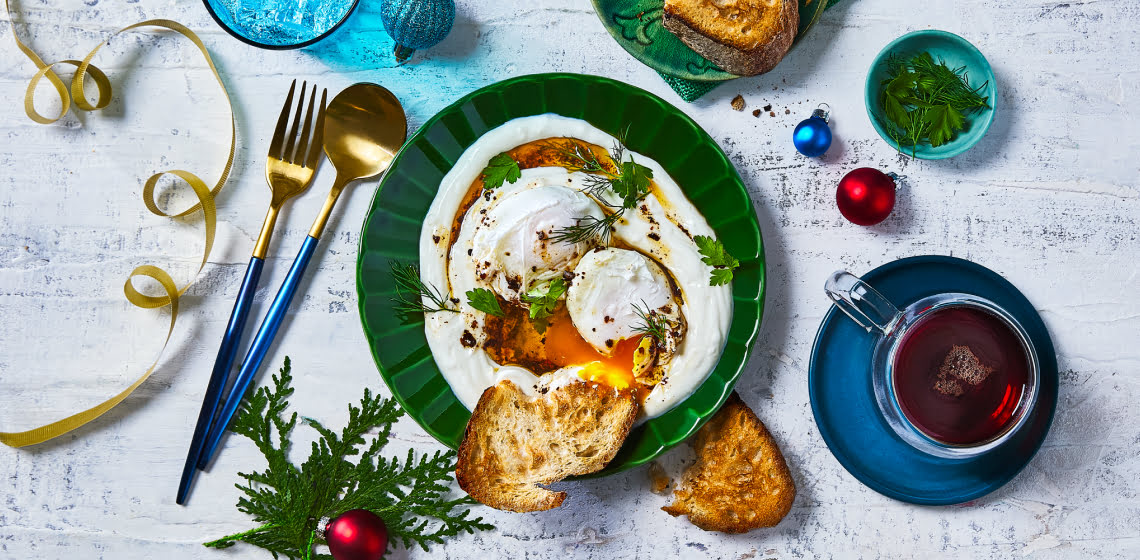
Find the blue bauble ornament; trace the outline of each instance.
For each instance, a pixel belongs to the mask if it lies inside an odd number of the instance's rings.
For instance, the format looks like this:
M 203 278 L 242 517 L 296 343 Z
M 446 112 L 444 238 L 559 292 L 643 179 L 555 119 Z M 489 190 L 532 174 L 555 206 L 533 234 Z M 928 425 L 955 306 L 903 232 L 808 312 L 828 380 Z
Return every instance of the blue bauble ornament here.
M 808 157 L 817 157 L 823 155 L 831 145 L 832 139 L 832 133 L 828 125 L 829 111 L 822 108 L 827 104 L 822 104 L 813 113 L 811 117 L 799 123 L 793 133 L 793 142 L 796 149 L 802 154 Z
M 436 45 L 445 38 L 451 29 L 455 18 L 455 5 L 453 0 L 383 0 L 380 11 L 381 20 L 387 32 L 396 44 L 395 55 L 398 63 L 404 63 L 410 58 L 414 50 L 427 48 Z

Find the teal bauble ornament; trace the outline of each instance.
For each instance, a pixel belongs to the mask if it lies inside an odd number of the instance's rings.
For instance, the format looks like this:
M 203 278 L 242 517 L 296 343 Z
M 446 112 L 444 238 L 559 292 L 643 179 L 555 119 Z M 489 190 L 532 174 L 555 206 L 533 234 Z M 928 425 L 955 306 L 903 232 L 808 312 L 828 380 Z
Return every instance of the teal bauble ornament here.
M 395 55 L 398 63 L 405 63 L 415 50 L 428 48 L 437 44 L 445 38 L 453 26 L 455 15 L 455 5 L 453 0 L 383 0 L 380 11 L 381 20 L 387 32 L 396 44 Z

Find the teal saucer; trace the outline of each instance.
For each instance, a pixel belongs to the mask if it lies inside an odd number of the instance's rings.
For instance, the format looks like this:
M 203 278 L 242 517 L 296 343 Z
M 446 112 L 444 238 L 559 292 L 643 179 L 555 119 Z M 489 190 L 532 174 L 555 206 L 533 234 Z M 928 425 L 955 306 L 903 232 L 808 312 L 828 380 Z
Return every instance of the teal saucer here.
M 919 256 L 894 261 L 877 268 L 861 277 L 900 309 L 924 297 L 951 291 L 979 295 L 1001 306 L 1018 320 L 1032 339 L 1041 368 L 1039 400 L 1025 426 L 1010 441 L 979 457 L 968 459 L 944 459 L 918 452 L 897 436 L 882 417 L 876 403 L 871 382 L 871 366 L 874 338 L 833 306 L 825 316 L 815 340 L 809 368 L 809 388 L 812 410 L 821 435 L 834 456 L 852 476 L 879 493 L 906 502 L 928 505 L 945 505 L 966 502 L 983 496 L 1006 484 L 1029 462 L 1046 437 L 1056 407 L 1059 381 L 1055 350 L 1044 323 L 1030 302 L 1010 283 L 991 270 L 966 260 L 941 256 Z
M 969 149 L 979 142 L 986 133 L 994 120 L 998 101 L 995 76 L 989 63 L 978 49 L 963 38 L 950 32 L 938 30 L 922 30 L 906 34 L 894 40 L 881 50 L 870 66 L 865 85 L 865 104 L 871 123 L 883 140 L 902 152 L 920 159 L 943 159 L 955 156 Z M 886 61 L 892 53 L 907 57 L 927 51 L 937 63 L 943 61 L 951 68 L 963 67 L 971 87 L 986 84 L 978 93 L 987 98 L 990 107 L 966 115 L 965 129 L 958 132 L 951 141 L 934 148 L 927 143 L 920 143 L 912 150 L 911 146 L 901 147 L 887 132 L 879 120 L 885 118 L 879 100 L 880 85 L 887 73 Z

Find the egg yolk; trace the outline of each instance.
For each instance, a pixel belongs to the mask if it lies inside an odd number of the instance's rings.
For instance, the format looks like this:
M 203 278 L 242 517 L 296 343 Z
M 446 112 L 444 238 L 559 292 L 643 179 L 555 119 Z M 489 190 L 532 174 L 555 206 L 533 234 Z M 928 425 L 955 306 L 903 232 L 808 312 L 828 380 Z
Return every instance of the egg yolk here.
M 633 376 L 634 355 L 641 336 L 614 342 L 612 354 L 606 355 L 598 351 L 581 337 L 563 305 L 548 320 L 548 325 L 544 333 L 538 333 L 527 315 L 526 309 L 512 305 L 503 305 L 505 317 L 487 316 L 488 342 L 483 346 L 489 356 L 498 363 L 523 366 L 538 375 L 569 366 L 582 366 L 579 376 L 586 380 L 596 382 L 619 389 L 634 389 L 642 401 L 652 388 L 638 383 Z
M 636 385 L 633 373 L 633 365 L 634 353 L 640 340 L 640 336 L 615 342 L 612 354 L 607 356 L 599 352 L 582 338 L 573 324 L 567 316 L 565 320 L 552 324 L 547 328 L 545 345 L 547 358 L 561 366 L 576 365 L 585 365 L 579 375 L 584 379 L 604 384 L 619 389 L 625 389 Z

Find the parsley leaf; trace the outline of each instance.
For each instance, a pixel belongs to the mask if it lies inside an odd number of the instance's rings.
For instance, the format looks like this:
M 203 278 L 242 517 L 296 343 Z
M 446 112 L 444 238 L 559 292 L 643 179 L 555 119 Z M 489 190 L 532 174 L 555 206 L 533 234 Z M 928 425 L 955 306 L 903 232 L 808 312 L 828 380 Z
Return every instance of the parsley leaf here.
M 700 253 L 703 257 L 701 261 L 713 267 L 710 279 L 710 285 L 715 286 L 727 284 L 732 280 L 734 270 L 739 267 L 739 261 L 728 253 L 720 241 L 708 236 L 697 235 L 693 238 L 698 247 Z
M 716 286 L 728 284 L 733 280 L 733 271 L 727 268 L 714 268 L 711 273 L 710 280 L 710 286 Z
M 629 209 L 634 208 L 639 200 L 648 192 L 650 181 L 653 177 L 652 170 L 645 166 L 638 164 L 633 161 L 621 162 L 621 174 L 612 183 L 613 188 L 623 201 L 623 207 Z
M 505 315 L 494 292 L 488 289 L 482 288 L 476 288 L 466 292 L 467 301 L 470 306 L 485 313 L 499 317 L 503 317 Z
M 904 129 L 909 128 L 911 123 L 910 114 L 903 106 L 897 97 L 888 95 L 883 98 L 884 109 L 886 116 L 900 127 Z
M 555 278 L 547 286 L 535 288 L 521 295 L 523 301 L 529 304 L 529 313 L 532 320 L 544 319 L 552 315 L 555 311 L 559 300 L 566 292 L 566 286 L 562 278 Z
M 929 126 L 929 139 L 932 147 L 937 147 L 950 141 L 955 132 L 962 129 L 964 122 L 964 118 L 962 114 L 949 104 L 932 107 L 924 114 L 924 123 Z
M 488 164 L 483 170 L 482 174 L 485 189 L 493 189 L 502 186 L 504 182 L 513 183 L 517 181 L 521 176 L 521 172 L 518 164 L 508 153 L 504 152 L 491 158 Z
M 883 93 L 891 97 L 900 97 L 906 95 L 915 85 L 918 80 L 917 75 L 911 72 L 904 72 L 887 82 Z

